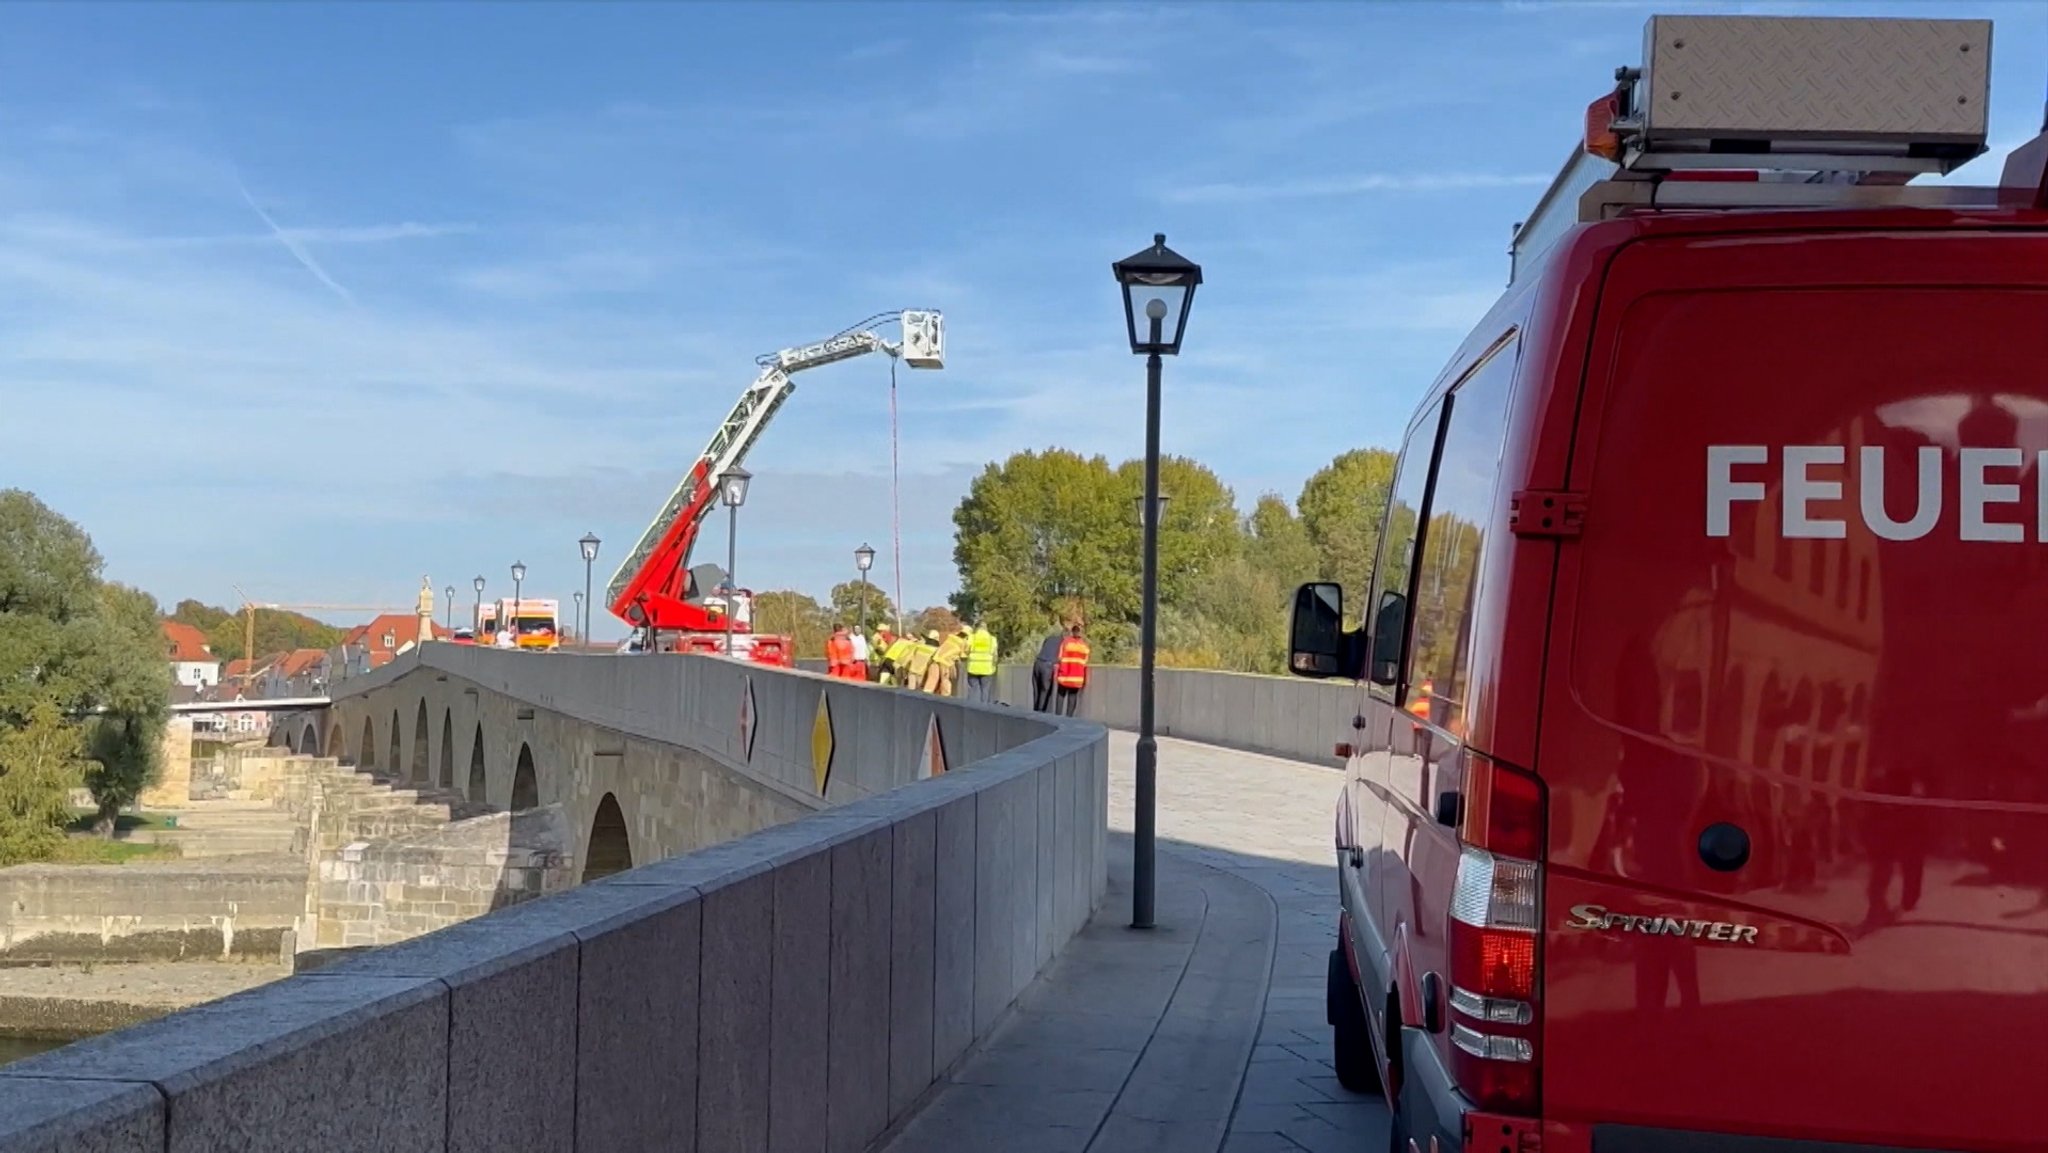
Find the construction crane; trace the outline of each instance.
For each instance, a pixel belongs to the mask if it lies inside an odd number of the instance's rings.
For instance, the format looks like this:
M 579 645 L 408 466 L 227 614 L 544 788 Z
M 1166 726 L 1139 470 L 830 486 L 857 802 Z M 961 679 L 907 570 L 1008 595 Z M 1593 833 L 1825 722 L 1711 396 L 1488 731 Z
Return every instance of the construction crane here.
M 658 649 L 662 633 L 681 633 L 681 648 L 710 648 L 713 634 L 723 637 L 728 610 L 733 614 L 734 633 L 749 632 L 751 593 L 729 588 L 724 595 L 712 596 L 732 578 L 712 564 L 693 571 L 688 561 L 702 522 L 714 507 L 719 477 L 740 464 L 794 388 L 794 374 L 877 352 L 917 369 L 943 368 L 943 317 L 937 310 L 906 310 L 875 315 L 823 341 L 764 355 L 755 360 L 761 369 L 611 579 L 606 593 L 610 612 L 643 633 L 646 651 Z M 749 636 L 748 650 L 756 659 L 773 660 L 777 649 L 786 660 L 789 647 Z M 892 324 L 900 328 L 901 340 L 891 342 L 880 333 Z
M 235 590 L 242 601 L 242 610 L 245 617 L 245 635 L 244 658 L 248 663 L 247 674 L 253 675 L 257 658 L 254 648 L 255 613 L 257 609 L 299 612 L 330 611 L 339 612 L 363 612 L 378 614 L 405 611 L 389 606 L 322 604 L 284 604 L 271 602 L 261 603 L 253 602 L 237 584 Z

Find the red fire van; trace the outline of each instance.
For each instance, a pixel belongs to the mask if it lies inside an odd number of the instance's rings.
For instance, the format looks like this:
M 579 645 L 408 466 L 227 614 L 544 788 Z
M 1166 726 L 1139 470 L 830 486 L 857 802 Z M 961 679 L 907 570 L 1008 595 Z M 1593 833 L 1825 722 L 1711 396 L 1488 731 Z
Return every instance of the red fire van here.
M 1389 1095 L 1396 1153 L 1875 1153 L 1879 1150 L 2043 1151 L 2048 1025 L 2048 183 L 2048 133 L 2010 157 L 1999 189 L 1907 183 L 1983 152 L 1991 28 L 1983 21 L 1655 17 L 1644 61 L 1589 113 L 1587 149 L 1519 231 L 1513 282 L 1431 388 L 1407 428 L 1372 580 L 1349 630 L 1343 589 L 1315 583 L 1297 593 L 1290 664 L 1296 674 L 1360 681 L 1335 829 L 1342 920 L 1328 991 L 1341 1080 Z

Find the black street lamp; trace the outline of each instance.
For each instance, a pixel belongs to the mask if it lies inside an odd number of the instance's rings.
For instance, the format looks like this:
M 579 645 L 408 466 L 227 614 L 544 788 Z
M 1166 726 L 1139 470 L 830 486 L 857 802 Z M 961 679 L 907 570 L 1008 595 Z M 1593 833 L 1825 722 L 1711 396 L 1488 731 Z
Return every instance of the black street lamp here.
M 584 624 L 583 610 L 585 603 L 585 594 L 580 591 L 571 593 L 575 603 L 575 628 L 577 629 L 580 642 L 587 645 L 588 641 L 587 637 L 582 635 Z
M 452 634 L 452 622 L 453 600 L 456 589 L 452 584 L 444 588 L 445 601 L 444 606 L 444 627 Z
M 1145 497 L 1141 494 L 1134 497 L 1134 514 L 1141 529 L 1145 526 Z M 1162 493 L 1156 497 L 1156 504 L 1157 514 L 1162 524 L 1168 504 L 1172 498 L 1170 494 Z
M 876 551 L 865 542 L 855 550 L 855 560 L 861 579 L 861 599 L 860 622 L 863 633 L 865 633 L 868 620 L 869 573 L 876 557 Z
M 486 584 L 486 578 L 479 574 L 473 580 L 473 586 L 476 597 L 473 615 L 473 622 L 472 626 L 473 634 L 481 632 L 481 600 Z M 478 636 L 479 643 L 485 643 Z
M 586 567 L 586 584 L 584 594 L 578 601 L 581 618 L 579 625 L 579 632 L 585 644 L 589 642 L 590 610 L 594 603 L 591 599 L 592 575 L 592 565 L 597 557 L 601 540 L 592 533 L 587 532 L 579 541 L 580 551 Z
M 519 634 L 518 627 L 519 615 L 522 611 L 521 600 L 521 591 L 527 570 L 522 562 L 515 562 L 510 570 L 515 586 L 515 594 L 508 614 L 509 620 L 500 623 L 509 631 L 515 649 L 519 648 Z
M 736 465 L 718 477 L 721 495 L 729 511 L 727 593 L 725 600 L 725 653 L 729 658 L 733 653 L 733 629 L 738 586 L 736 582 L 736 530 L 738 509 L 744 504 L 752 474 Z
M 1178 355 L 1195 292 L 1202 279 L 1200 267 L 1166 247 L 1164 234 L 1155 234 L 1153 245 L 1112 265 L 1113 274 L 1121 287 L 1131 352 L 1147 356 L 1147 394 L 1144 484 L 1139 511 L 1159 507 L 1159 441 L 1162 355 Z M 1158 515 L 1143 517 L 1140 722 L 1136 753 L 1135 824 L 1133 875 L 1133 928 L 1149 928 L 1154 925 L 1157 766 L 1154 675 L 1156 648 Z

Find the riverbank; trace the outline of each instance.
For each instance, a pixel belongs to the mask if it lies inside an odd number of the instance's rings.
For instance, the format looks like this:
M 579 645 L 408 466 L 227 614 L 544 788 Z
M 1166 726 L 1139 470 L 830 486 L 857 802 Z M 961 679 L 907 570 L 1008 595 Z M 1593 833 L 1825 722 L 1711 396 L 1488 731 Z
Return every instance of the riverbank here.
M 0 1037 L 30 1040 L 71 1040 L 121 1028 L 277 980 L 292 973 L 291 966 L 274 961 L 242 962 L 200 961 L 0 968 Z M 9 1059 L 28 1055 L 27 1051 L 10 1053 Z

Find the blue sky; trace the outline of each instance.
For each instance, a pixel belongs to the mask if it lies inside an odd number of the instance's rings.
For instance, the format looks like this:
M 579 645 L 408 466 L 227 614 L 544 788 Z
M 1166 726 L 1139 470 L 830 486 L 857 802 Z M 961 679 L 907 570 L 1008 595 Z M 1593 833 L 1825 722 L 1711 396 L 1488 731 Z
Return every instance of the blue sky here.
M 1127 353 L 1109 264 L 1159 231 L 1207 270 L 1182 358 L 1168 364 L 1164 444 L 1215 466 L 1246 507 L 1265 489 L 1288 495 L 1340 450 L 1394 441 L 1417 394 L 1504 284 L 1508 233 L 1557 170 L 1616 64 L 1638 62 L 1643 19 L 1653 11 L 1800 11 L 1794 4 L 1358 3 L 1320 5 L 894 4 L 7 5 L 0 47 L 0 485 L 29 487 L 92 532 L 115 575 L 172 600 L 201 599 L 408 605 L 423 573 L 464 591 L 478 572 L 508 596 L 510 562 L 526 561 L 528 595 L 568 595 L 582 584 L 575 539 L 591 529 L 606 540 L 599 587 L 770 349 L 816 340 L 877 311 L 932 305 L 948 314 L 949 367 L 900 376 L 904 599 L 922 606 L 952 591 L 950 512 L 981 465 L 1016 450 L 1059 445 L 1122 459 L 1142 450 L 1142 365 Z M 757 477 L 739 536 L 744 583 L 825 593 L 864 538 L 884 551 L 874 576 L 891 586 L 887 362 L 872 357 L 808 374 L 748 464 Z M 1993 145 L 2001 150 L 2034 134 L 2048 83 L 2048 4 L 1813 4 L 1806 11 L 1995 18 Z M 700 559 L 724 557 L 723 514 L 706 526 Z

